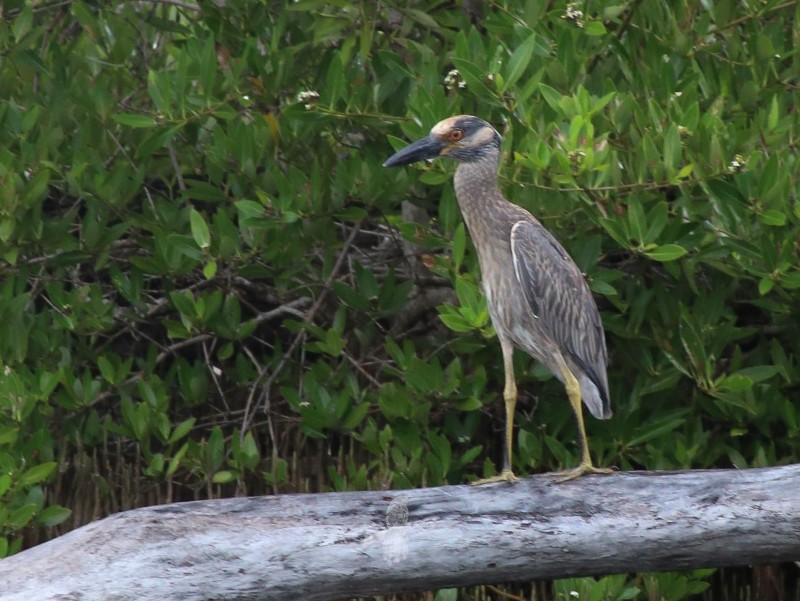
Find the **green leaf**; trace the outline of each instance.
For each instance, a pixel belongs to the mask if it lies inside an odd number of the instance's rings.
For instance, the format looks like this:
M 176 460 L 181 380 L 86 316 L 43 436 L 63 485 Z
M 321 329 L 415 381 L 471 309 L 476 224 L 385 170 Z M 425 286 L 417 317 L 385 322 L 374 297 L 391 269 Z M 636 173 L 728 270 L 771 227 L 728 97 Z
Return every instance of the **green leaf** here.
M 758 187 L 757 194 L 763 202 L 769 196 L 769 192 L 774 188 L 779 180 L 780 169 L 778 153 L 771 153 L 766 163 L 761 166 L 758 181 Z
M 644 254 L 650 258 L 662 262 L 667 262 L 675 260 L 681 257 L 687 253 L 686 249 L 676 244 L 666 244 L 649 251 L 645 251 Z
M 759 295 L 763 296 L 769 293 L 773 288 L 775 284 L 775 280 L 771 278 L 767 277 L 763 277 L 759 282 L 758 287 Z
M 737 375 L 745 377 L 756 383 L 770 379 L 779 373 L 779 368 L 774 365 L 757 365 L 744 368 L 738 371 Z
M 609 235 L 623 248 L 629 248 L 631 244 L 630 237 L 625 226 L 620 219 L 614 219 L 604 217 L 600 219 L 600 223 Z
M 163 147 L 183 128 L 183 124 L 179 124 L 171 127 L 156 131 L 142 141 L 136 150 L 136 157 L 141 159 L 150 156 L 157 150 Z
M 354 309 L 362 311 L 369 311 L 370 307 L 369 301 L 356 290 L 348 286 L 342 282 L 337 281 L 332 283 L 332 288 L 335 294 L 345 303 Z
M 194 239 L 188 236 L 179 234 L 169 234 L 166 238 L 170 246 L 174 247 L 180 253 L 187 257 L 197 261 L 201 261 L 205 259 L 203 252 L 198 247 Z
M 103 29 L 99 24 L 94 12 L 83 2 L 78 1 L 71 4 L 71 9 L 77 20 L 80 24 L 82 28 L 91 33 L 91 37 L 96 40 L 103 38 Z
M 133 114 L 127 114 L 121 113 L 112 115 L 112 119 L 121 124 L 136 128 L 145 128 L 154 127 L 157 123 L 155 119 L 147 115 Z
M 57 505 L 53 505 L 43 510 L 37 517 L 37 522 L 46 527 L 52 527 L 62 523 L 70 517 L 72 513 L 71 509 Z
M 26 34 L 30 32 L 33 22 L 33 11 L 32 6 L 26 3 L 14 19 L 10 14 L 8 18 L 12 18 L 13 24 L 14 41 L 18 44 Z
M 212 479 L 213 484 L 224 484 L 229 483 L 236 480 L 237 477 L 235 473 L 229 470 L 221 470 L 213 474 Z
M 221 427 L 217 425 L 212 430 L 212 431 L 208 438 L 206 452 L 209 462 L 213 469 L 215 469 L 223 463 L 225 451 L 225 439 Z
M 147 82 L 148 92 L 157 110 L 161 113 L 167 112 L 168 108 L 168 104 L 165 100 L 165 92 L 169 93 L 169 86 L 164 84 L 171 81 L 163 76 L 166 75 L 150 69 L 148 73 Z
M 668 207 L 666 202 L 663 201 L 658 203 L 652 208 L 648 214 L 647 220 L 649 224 L 645 236 L 644 244 L 652 244 L 656 242 L 667 223 L 668 219 Z
M 433 601 L 457 601 L 458 597 L 459 589 L 453 588 L 447 589 L 439 589 L 436 594 Z
M 17 439 L 19 435 L 19 431 L 18 427 L 10 426 L 4 426 L 0 425 L 0 445 L 13 444 Z
M 206 280 L 210 280 L 214 278 L 217 272 L 217 262 L 212 260 L 207 263 L 203 268 L 203 274 Z
M 446 312 L 441 312 L 441 307 L 439 316 L 442 322 L 450 329 L 457 332 L 469 332 L 475 330 L 474 326 L 460 315 L 461 314 Z
M 795 289 L 800 288 L 800 271 L 793 271 L 793 272 L 782 274 L 780 280 L 782 286 L 787 289 Z
M 584 24 L 583 30 L 587 35 L 594 36 L 601 36 L 606 34 L 606 29 L 604 25 L 601 21 L 589 21 Z
M 753 380 L 739 373 L 721 377 L 717 382 L 716 385 L 719 389 L 735 392 L 739 392 L 751 389 L 753 385 Z
M 47 462 L 35 466 L 25 471 L 20 477 L 18 481 L 19 485 L 24 487 L 39 483 L 47 479 L 52 474 L 53 474 L 57 466 L 57 462 Z
M 539 83 L 539 89 L 543 97 L 549 106 L 560 115 L 563 113 L 560 103 L 562 96 L 560 93 L 553 88 L 543 83 Z
M 508 62 L 505 74 L 503 89 L 506 90 L 513 86 L 526 70 L 537 43 L 537 35 L 533 32 L 515 49 Z
M 694 169 L 694 163 L 688 163 L 682 167 L 679 171 L 676 176 L 677 179 L 684 179 L 690 176 Z
M 761 220 L 765 225 L 774 226 L 784 226 L 787 222 L 787 218 L 786 214 L 781 211 L 773 209 L 769 209 L 761 215 Z
M 676 124 L 671 123 L 665 135 L 663 152 L 664 156 L 664 161 L 667 172 L 671 177 L 675 174 L 681 162 L 681 158 L 682 152 L 680 136 Z
M 186 178 L 186 182 L 187 188 L 181 194 L 181 199 L 191 199 L 210 202 L 220 202 L 226 199 L 223 191 L 220 187 L 206 181 Z
M 627 218 L 633 238 L 641 245 L 645 244 L 647 225 L 647 220 L 641 204 L 637 199 L 630 199 L 627 206 L 628 211 Z
M 170 444 L 173 444 L 188 434 L 194 426 L 196 422 L 196 418 L 192 417 L 183 421 L 174 428 L 167 442 Z
M 20 506 L 11 512 L 4 526 L 13 530 L 18 530 L 28 525 L 36 512 L 38 508 L 37 504 L 30 503 Z
M 428 169 L 419 176 L 419 181 L 424 184 L 433 186 L 440 185 L 452 179 L 451 174 L 433 169 Z
M 458 271 L 463 261 L 466 245 L 466 238 L 465 227 L 463 222 L 457 226 L 453 236 L 452 247 L 453 260 L 456 271 Z
M 767 121 L 767 131 L 771 131 L 774 130 L 778 123 L 779 117 L 779 113 L 778 96 L 774 95 L 772 99 Z
M 170 292 L 169 296 L 173 304 L 182 315 L 193 318 L 197 317 L 198 313 L 196 310 L 194 297 L 190 291 L 187 290 L 183 291 L 174 291 Z
M 242 452 L 242 463 L 249 469 L 255 469 L 258 465 L 261 459 L 259 451 L 252 432 L 248 431 L 245 436 L 241 446 Z M 365 403 L 364 405 L 369 405 Z
M 682 425 L 686 421 L 685 417 L 665 417 L 665 418 L 651 422 L 640 428 L 641 433 L 627 441 L 627 446 L 634 447 L 645 443 L 672 432 Z M 682 410 L 674 413 L 679 415 L 687 411 Z
M 265 215 L 265 206 L 258 202 L 250 200 L 241 200 L 234 203 L 240 220 L 245 219 L 243 220 L 258 218 L 263 218 Z
M 473 396 L 463 400 L 456 400 L 452 402 L 452 405 L 460 411 L 474 411 L 481 408 L 483 404 L 479 398 Z
M 97 360 L 97 364 L 101 374 L 106 381 L 112 384 L 116 381 L 116 371 L 111 363 L 108 358 L 104 356 L 100 356 Z
M 165 473 L 165 477 L 169 478 L 173 476 L 177 470 L 180 464 L 187 452 L 189 448 L 189 442 L 185 442 L 177 452 L 173 456 L 169 463 L 169 464 Z
M 207 224 L 203 216 L 198 211 L 191 207 L 190 212 L 190 225 L 192 236 L 199 247 L 204 250 L 210 246 L 210 232 Z
M 607 296 L 617 296 L 617 291 L 610 283 L 600 280 L 591 280 L 589 284 L 591 289 L 594 293 L 601 294 Z
M 463 277 L 457 277 L 455 281 L 455 288 L 458 299 L 462 306 L 467 308 L 476 314 L 479 310 L 480 296 L 477 285 L 473 282 L 468 280 Z
M 414 21 L 427 28 L 434 30 L 438 30 L 439 26 L 435 19 L 426 12 L 418 9 L 408 8 L 405 13 Z

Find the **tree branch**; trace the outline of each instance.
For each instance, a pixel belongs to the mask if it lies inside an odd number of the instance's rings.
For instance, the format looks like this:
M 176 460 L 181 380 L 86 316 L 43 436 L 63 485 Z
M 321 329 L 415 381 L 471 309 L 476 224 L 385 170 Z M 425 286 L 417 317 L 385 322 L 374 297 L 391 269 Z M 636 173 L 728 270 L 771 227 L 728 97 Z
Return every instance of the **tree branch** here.
M 456 486 L 413 490 L 291 495 L 192 502 L 136 509 L 105 518 L 0 562 L 0 596 L 6 601 L 71 599 L 92 600 L 234 599 L 238 600 L 327 599 L 490 583 L 610 573 L 669 570 L 789 561 L 800 557 L 800 465 L 761 469 L 622 473 L 606 476 L 590 476 L 560 484 L 545 474 L 511 484 Z

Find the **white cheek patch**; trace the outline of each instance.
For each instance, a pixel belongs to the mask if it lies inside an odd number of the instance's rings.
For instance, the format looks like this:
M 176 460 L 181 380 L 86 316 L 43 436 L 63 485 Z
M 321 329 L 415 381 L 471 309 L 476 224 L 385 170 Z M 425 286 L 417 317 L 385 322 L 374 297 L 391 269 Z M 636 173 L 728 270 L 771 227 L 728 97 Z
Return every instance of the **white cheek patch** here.
M 489 127 L 483 127 L 474 134 L 473 134 L 472 138 L 474 141 L 471 145 L 476 147 L 480 147 L 484 145 L 490 144 L 493 140 L 495 135 L 495 131 Z

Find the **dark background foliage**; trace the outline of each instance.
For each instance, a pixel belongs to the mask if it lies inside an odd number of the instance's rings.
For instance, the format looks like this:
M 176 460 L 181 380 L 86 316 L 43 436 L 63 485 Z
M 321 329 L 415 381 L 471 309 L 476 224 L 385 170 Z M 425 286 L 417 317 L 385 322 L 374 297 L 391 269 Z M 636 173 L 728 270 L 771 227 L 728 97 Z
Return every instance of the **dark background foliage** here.
M 799 2 L 768 0 L 577 2 L 236 2 L 206 1 L 4 3 L 0 9 L 0 272 L 0 557 L 115 511 L 147 504 L 232 495 L 435 486 L 493 473 L 501 453 L 502 362 L 479 288 L 476 258 L 457 211 L 449 163 L 387 171 L 380 165 L 394 150 L 452 114 L 475 113 L 494 124 L 504 137 L 502 186 L 509 199 L 532 211 L 561 240 L 590 279 L 607 331 L 614 419 L 587 424 L 594 461 L 622 469 L 739 468 L 797 462 L 800 455 L 800 341 L 797 75 Z M 521 353 L 515 359 L 521 392 L 514 468 L 523 475 L 576 465 L 575 429 L 561 384 Z M 707 588 L 711 572 L 562 581 L 536 591 L 561 598 L 576 590 L 589 599 L 682 598 Z M 738 573 L 726 586 L 749 591 Z M 796 579 L 796 567 L 767 574 Z

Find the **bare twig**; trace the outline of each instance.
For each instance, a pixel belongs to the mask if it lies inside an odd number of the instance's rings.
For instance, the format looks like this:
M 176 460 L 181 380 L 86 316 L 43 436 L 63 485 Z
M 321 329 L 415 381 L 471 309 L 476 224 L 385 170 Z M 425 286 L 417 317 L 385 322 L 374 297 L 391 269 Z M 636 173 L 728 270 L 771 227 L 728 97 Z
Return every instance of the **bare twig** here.
M 178 184 L 179 190 L 182 192 L 186 190 L 186 186 L 182 175 L 180 165 L 178 161 L 174 146 L 171 141 L 166 144 L 169 154 L 172 165 L 176 175 L 176 179 Z
M 157 355 L 154 363 L 157 365 L 161 363 L 170 356 L 181 349 L 208 341 L 216 338 L 215 334 L 203 333 L 186 339 L 176 342 L 168 346 Z M 260 314 L 253 318 L 253 321 L 258 324 L 277 318 L 287 313 L 291 313 L 297 310 L 297 307 L 302 306 L 309 302 L 307 298 L 300 298 L 286 304 Z M 129 377 L 121 384 L 113 389 L 108 390 L 100 394 L 92 400 L 91 405 L 95 405 L 108 399 L 115 395 L 118 388 L 130 385 L 142 379 L 145 375 L 145 371 L 139 371 Z
M 361 228 L 361 222 L 358 222 L 351 231 L 329 275 L 326 279 L 321 292 L 305 317 L 305 324 L 312 323 L 315 316 L 346 259 L 349 249 Z M 270 409 L 270 396 L 271 388 L 280 373 L 287 363 L 288 359 L 301 342 L 305 339 L 307 329 L 303 328 L 297 334 L 289 347 L 284 353 L 275 369 L 264 384 L 263 403 L 264 411 L 268 413 Z M 251 406 L 251 399 L 249 399 L 242 425 L 242 432 L 247 431 L 254 416 L 255 411 Z
M 221 373 L 221 370 L 212 364 L 211 358 L 211 354 L 206 343 L 202 342 L 202 348 L 207 369 L 213 381 L 222 402 L 225 407 L 226 411 L 230 412 L 230 408 L 227 402 L 227 400 L 220 384 L 218 376 L 218 372 Z

